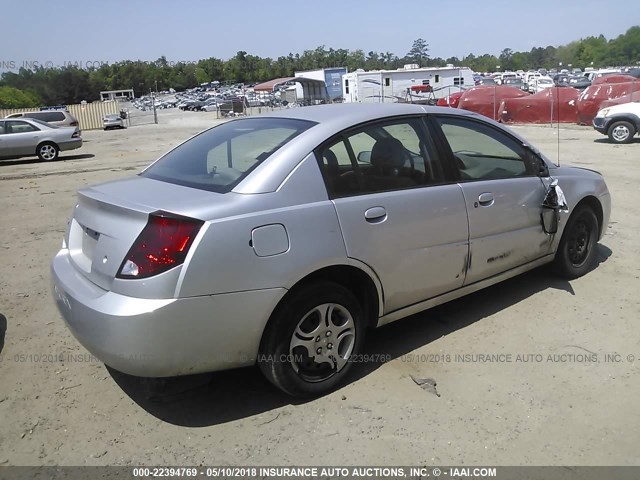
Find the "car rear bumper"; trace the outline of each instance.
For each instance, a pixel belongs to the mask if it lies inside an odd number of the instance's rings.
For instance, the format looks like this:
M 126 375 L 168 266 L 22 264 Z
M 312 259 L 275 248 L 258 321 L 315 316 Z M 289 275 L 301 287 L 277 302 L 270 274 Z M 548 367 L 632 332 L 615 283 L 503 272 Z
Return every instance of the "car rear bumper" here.
M 69 141 L 63 142 L 58 143 L 58 144 L 60 151 L 65 151 L 77 149 L 81 147 L 83 143 L 82 138 L 77 138 L 79 139 L 73 139 Z
M 83 276 L 71 263 L 67 249 L 62 249 L 55 257 L 51 266 L 54 299 L 66 324 L 78 341 L 95 356 L 109 366 L 128 374 L 147 377 L 161 377 L 191 374 L 251 365 L 255 363 L 262 334 L 271 313 L 287 290 L 282 288 L 260 290 L 176 299 L 143 299 L 129 297 L 101 289 Z

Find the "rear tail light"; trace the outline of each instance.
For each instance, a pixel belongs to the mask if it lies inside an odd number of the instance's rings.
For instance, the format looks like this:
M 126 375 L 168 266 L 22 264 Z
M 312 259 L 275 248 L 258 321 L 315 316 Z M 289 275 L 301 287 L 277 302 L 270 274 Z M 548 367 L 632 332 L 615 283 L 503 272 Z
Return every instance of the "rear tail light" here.
M 71 123 L 70 121 L 70 126 L 77 126 L 75 127 L 79 126 L 79 122 L 77 121 L 72 121 Z
M 199 220 L 174 215 L 163 212 L 157 212 L 150 215 L 147 223 L 129 251 L 120 268 L 117 278 L 126 279 L 136 279 L 150 277 L 164 272 L 183 263 L 191 246 L 203 223 Z

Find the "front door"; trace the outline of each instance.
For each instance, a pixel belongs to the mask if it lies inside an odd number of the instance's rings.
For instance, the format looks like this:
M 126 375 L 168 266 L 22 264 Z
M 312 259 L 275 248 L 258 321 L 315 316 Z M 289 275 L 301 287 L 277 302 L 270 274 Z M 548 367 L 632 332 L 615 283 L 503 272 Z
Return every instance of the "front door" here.
M 437 119 L 451 150 L 460 175 L 460 185 L 464 194 L 469 221 L 471 259 L 465 282 L 465 286 L 527 263 L 549 253 L 552 237 L 544 233 L 541 222 L 542 205 L 545 195 L 545 186 L 538 175 L 539 169 L 536 159 L 518 140 L 497 128 L 468 118 L 442 115 Z

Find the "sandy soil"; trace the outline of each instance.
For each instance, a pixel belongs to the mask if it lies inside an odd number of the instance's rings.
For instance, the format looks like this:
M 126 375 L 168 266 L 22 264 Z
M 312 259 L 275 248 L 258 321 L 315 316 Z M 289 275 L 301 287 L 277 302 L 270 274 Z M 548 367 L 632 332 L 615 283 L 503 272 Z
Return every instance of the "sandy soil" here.
M 564 127 L 559 131 L 561 161 L 603 171 L 614 201 L 611 222 L 598 250 L 599 266 L 585 277 L 568 283 L 551 276 L 542 268 L 466 298 L 372 332 L 365 350 L 391 358 L 389 362 L 361 364 L 345 387 L 320 399 L 296 403 L 270 386 L 254 368 L 172 380 L 159 385 L 113 372 L 87 354 L 66 329 L 50 297 L 49 262 L 59 247 L 77 187 L 133 174 L 162 152 L 216 121 L 213 114 L 161 112 L 159 125 L 141 126 L 122 131 L 84 133 L 85 146 L 50 164 L 27 159 L 0 162 L 0 313 L 8 325 L 0 358 L 0 465 L 71 465 L 146 464 L 361 465 L 365 464 L 614 465 L 638 464 L 640 374 L 638 369 L 640 353 L 640 262 L 638 248 L 640 189 L 640 143 L 615 147 L 590 128 Z M 557 156 L 557 130 L 547 126 L 515 127 L 550 157 Z M 479 355 L 502 355 L 502 362 L 477 361 Z M 606 355 L 618 353 L 618 361 L 607 361 Z

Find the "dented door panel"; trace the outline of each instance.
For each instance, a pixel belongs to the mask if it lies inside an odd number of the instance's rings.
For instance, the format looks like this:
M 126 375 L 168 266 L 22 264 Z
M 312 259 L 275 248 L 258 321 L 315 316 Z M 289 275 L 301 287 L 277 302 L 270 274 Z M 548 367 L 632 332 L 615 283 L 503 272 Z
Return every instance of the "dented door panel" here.
M 469 219 L 470 245 L 471 258 L 464 285 L 468 285 L 524 264 L 550 253 L 552 237 L 544 233 L 540 217 L 545 191 L 539 177 L 522 177 L 518 178 L 470 182 L 461 184 Z

